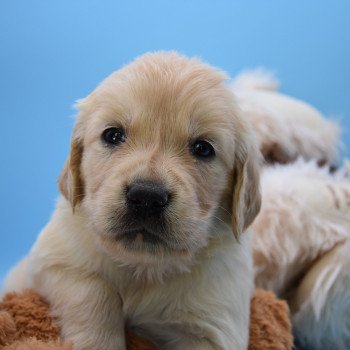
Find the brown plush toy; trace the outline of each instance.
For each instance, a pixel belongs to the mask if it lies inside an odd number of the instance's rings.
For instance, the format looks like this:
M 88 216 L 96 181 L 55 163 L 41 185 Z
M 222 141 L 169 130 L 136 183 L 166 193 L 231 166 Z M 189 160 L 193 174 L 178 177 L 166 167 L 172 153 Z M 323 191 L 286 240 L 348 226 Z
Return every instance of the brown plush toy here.
M 62 342 L 60 339 L 60 332 L 54 318 L 49 315 L 49 305 L 37 294 L 32 290 L 28 290 L 20 294 L 12 293 L 6 294 L 0 305 L 0 349 L 7 350 L 72 350 L 72 344 L 68 342 Z M 292 348 L 292 342 L 291 327 L 288 308 L 285 302 L 277 299 L 273 293 L 257 289 L 252 300 L 251 309 L 250 341 L 249 350 L 287 350 Z M 127 350 L 157 350 L 157 348 L 148 340 L 139 337 L 126 330 Z

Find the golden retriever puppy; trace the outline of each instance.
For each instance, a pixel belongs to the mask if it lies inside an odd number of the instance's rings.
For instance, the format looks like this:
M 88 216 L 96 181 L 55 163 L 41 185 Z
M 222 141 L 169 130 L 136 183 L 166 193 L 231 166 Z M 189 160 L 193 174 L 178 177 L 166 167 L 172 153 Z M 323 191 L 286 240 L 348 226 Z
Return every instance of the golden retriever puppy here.
M 162 349 L 247 349 L 250 300 L 253 286 L 253 275 L 249 232 L 244 233 L 259 211 L 258 151 L 253 142 L 248 125 L 240 115 L 231 91 L 225 84 L 226 75 L 195 59 L 189 59 L 174 53 L 155 53 L 145 55 L 110 76 L 90 95 L 78 103 L 79 112 L 72 139 L 70 156 L 59 181 L 61 196 L 51 220 L 40 235 L 29 256 L 8 278 L 7 289 L 33 287 L 51 303 L 52 312 L 60 321 L 64 338 L 73 340 L 75 350 L 89 349 L 98 350 L 125 349 L 124 329 L 126 325 L 141 335 L 148 336 Z

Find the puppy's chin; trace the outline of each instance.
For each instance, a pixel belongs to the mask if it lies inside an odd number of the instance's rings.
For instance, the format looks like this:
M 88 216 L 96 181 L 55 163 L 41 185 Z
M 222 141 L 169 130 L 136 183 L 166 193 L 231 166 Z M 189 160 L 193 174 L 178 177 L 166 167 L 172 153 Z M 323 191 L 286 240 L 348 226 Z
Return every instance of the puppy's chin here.
M 123 242 L 125 246 L 133 250 L 143 249 L 145 245 L 153 248 L 157 248 L 158 246 L 162 246 L 167 247 L 167 242 L 163 239 L 161 235 L 155 233 L 148 230 L 144 228 L 139 228 L 141 229 L 136 229 L 123 232 L 115 236 L 116 241 Z
M 131 276 L 136 279 L 158 282 L 177 274 L 190 271 L 192 265 L 194 260 L 193 250 L 172 246 L 172 244 L 143 232 L 135 233 L 126 237 L 122 235 L 115 237 L 108 235 L 98 235 L 98 242 L 103 250 L 109 255 L 111 259 L 119 265 L 128 269 Z
M 156 256 L 177 255 L 188 254 L 188 251 L 178 243 L 176 244 L 173 240 L 164 237 L 165 235 L 161 233 L 156 233 L 151 231 L 144 228 L 141 228 L 117 233 L 114 238 L 116 243 L 121 245 L 127 250 L 136 254 L 138 253 L 143 254 L 149 254 L 152 256 Z
M 176 271 L 186 271 L 192 264 L 197 252 L 207 244 L 207 239 L 195 240 L 180 238 L 177 236 L 172 236 L 170 231 L 163 234 L 160 232 L 152 232 L 143 228 L 126 231 L 117 231 L 113 233 L 110 230 L 106 233 L 97 235 L 99 244 L 106 253 L 116 262 L 121 265 L 133 268 L 134 272 L 138 275 L 143 277 L 151 275 L 157 275 L 157 279 L 162 279 L 162 276 L 170 274 Z M 202 237 L 206 237 L 205 232 L 198 232 L 198 236 Z M 183 233 L 184 237 L 190 237 L 193 232 L 187 234 Z
M 200 219 L 184 217 L 180 223 L 175 214 L 170 218 L 165 215 L 140 219 L 136 219 L 123 211 L 114 210 L 113 213 L 106 211 L 108 215 L 103 216 L 99 216 L 91 221 L 95 232 L 101 240 L 105 249 L 115 257 L 119 258 L 120 254 L 133 255 L 132 260 L 137 260 L 139 256 L 142 263 L 146 257 L 147 260 L 155 260 L 159 263 L 160 259 L 183 256 L 192 256 L 201 248 L 207 244 L 209 227 L 208 222 Z
M 140 260 L 140 262 L 156 260 L 159 261 L 159 258 L 163 258 L 181 256 L 190 256 L 192 252 L 186 245 L 185 243 L 181 244 L 180 242 L 164 237 L 158 233 L 151 232 L 143 228 L 133 230 L 118 232 L 114 234 L 109 233 L 108 236 L 104 235 L 100 237 L 103 247 L 110 253 L 112 253 L 112 257 L 119 259 L 121 253 L 128 256 L 129 260 L 131 255 L 131 260 L 136 261 Z

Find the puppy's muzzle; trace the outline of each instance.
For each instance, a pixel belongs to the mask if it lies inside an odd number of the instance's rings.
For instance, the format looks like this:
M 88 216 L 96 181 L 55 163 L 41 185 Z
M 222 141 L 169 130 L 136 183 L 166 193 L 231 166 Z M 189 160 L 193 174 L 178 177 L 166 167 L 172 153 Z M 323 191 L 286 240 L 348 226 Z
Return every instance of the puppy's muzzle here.
M 160 216 L 168 205 L 169 203 L 169 193 L 163 184 L 158 182 L 148 181 L 134 181 L 128 188 L 126 193 L 127 205 L 128 211 L 132 214 L 141 216 L 143 218 L 147 218 L 153 216 Z

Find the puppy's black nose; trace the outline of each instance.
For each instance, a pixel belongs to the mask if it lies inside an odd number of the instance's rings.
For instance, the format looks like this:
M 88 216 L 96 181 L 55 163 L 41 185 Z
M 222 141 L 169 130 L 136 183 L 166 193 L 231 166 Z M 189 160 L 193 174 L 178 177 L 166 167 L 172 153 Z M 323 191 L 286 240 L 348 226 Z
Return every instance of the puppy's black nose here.
M 147 216 L 151 215 L 160 214 L 164 210 L 167 205 L 169 201 L 169 194 L 164 185 L 160 183 L 148 181 L 136 181 L 130 185 L 128 189 L 126 194 L 128 207 L 133 211 Z

